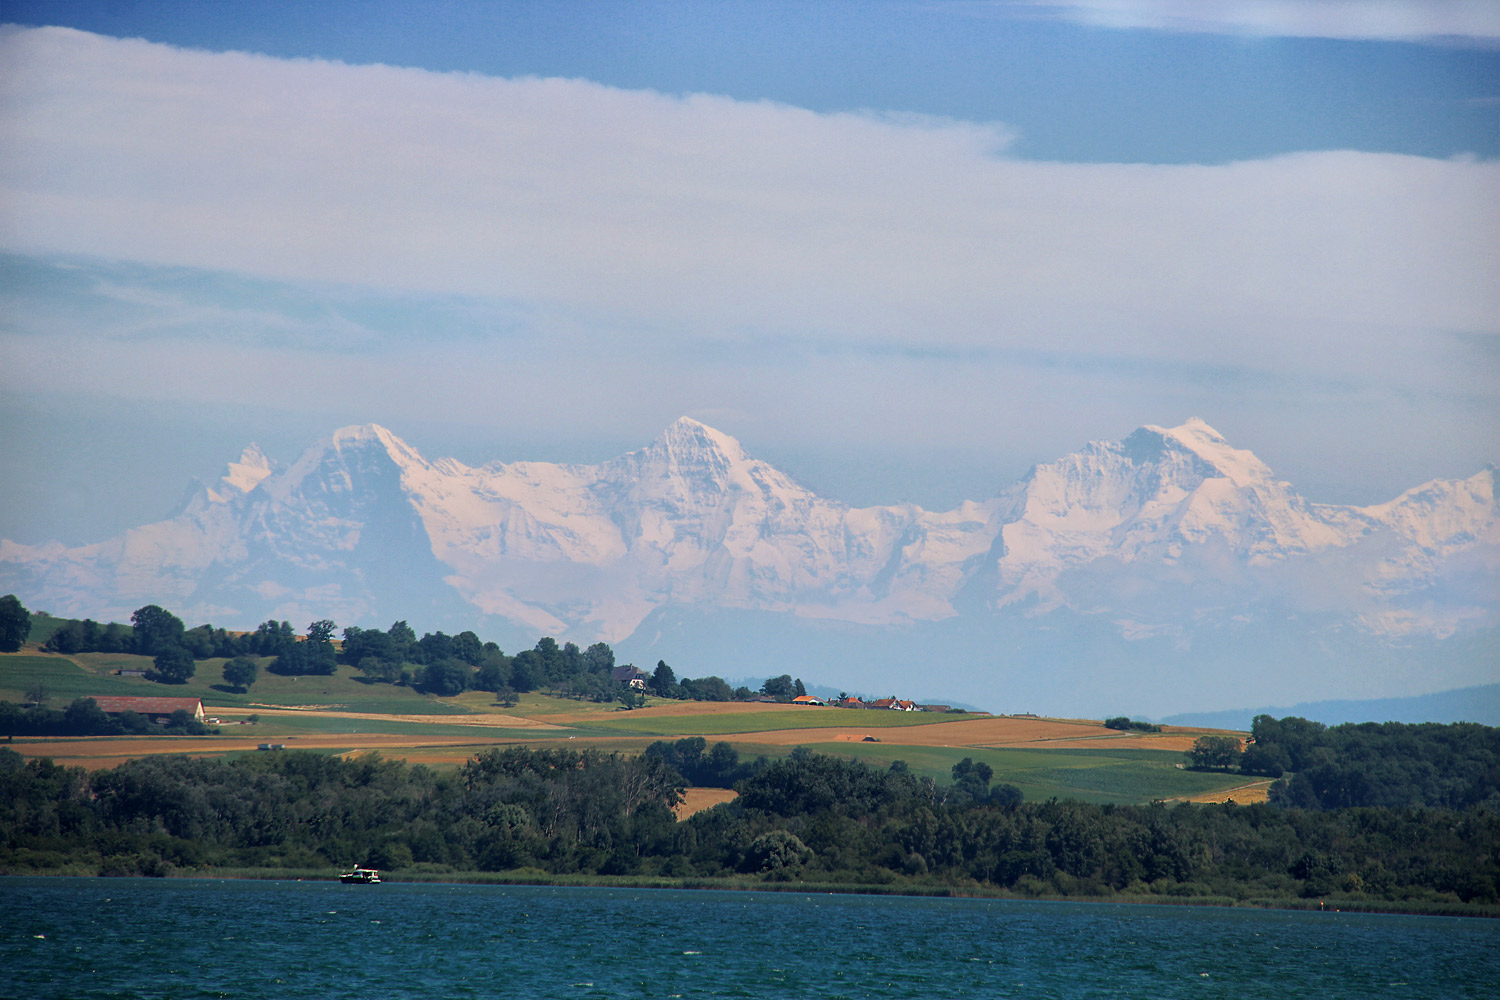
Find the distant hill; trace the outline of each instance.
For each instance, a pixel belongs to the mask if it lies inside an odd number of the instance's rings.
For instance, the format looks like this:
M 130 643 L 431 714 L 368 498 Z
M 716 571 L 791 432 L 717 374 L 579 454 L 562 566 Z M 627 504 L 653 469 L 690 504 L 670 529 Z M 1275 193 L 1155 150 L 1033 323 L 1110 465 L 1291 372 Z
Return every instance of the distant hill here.
M 1155 721 L 1171 725 L 1248 730 L 1254 717 L 1262 713 L 1276 717 L 1296 716 L 1330 725 L 1352 722 L 1452 723 L 1457 722 L 1473 722 L 1493 726 L 1500 725 L 1500 683 L 1411 697 L 1364 700 L 1335 700 L 1301 703 L 1290 706 L 1178 714 Z

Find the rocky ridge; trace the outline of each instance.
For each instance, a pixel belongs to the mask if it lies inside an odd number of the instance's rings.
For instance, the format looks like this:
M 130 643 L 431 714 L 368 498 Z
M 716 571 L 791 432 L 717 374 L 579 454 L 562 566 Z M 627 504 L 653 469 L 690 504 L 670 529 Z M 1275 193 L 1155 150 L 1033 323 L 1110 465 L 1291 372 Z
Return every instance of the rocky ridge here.
M 324 617 L 369 625 L 412 612 L 389 604 L 427 591 L 426 603 L 462 608 L 577 641 L 621 640 L 664 605 L 736 608 L 877 626 L 936 620 L 982 611 L 1040 616 L 1059 609 L 1109 618 L 1124 635 L 1183 634 L 1206 619 L 1310 611 L 1373 635 L 1443 635 L 1496 624 L 1495 581 L 1500 575 L 1500 524 L 1493 467 L 1467 479 L 1425 483 L 1384 504 L 1361 508 L 1312 503 L 1198 418 L 1172 428 L 1145 426 L 1118 442 L 1096 442 L 1032 472 L 995 497 L 935 513 L 911 504 L 858 508 L 817 496 L 710 426 L 682 417 L 646 447 L 597 465 L 432 461 L 377 424 L 346 427 L 310 448 L 288 468 L 278 469 L 252 444 L 216 483 L 199 486 L 175 517 L 78 548 L 0 542 L 0 577 L 26 600 L 59 613 L 117 617 L 148 601 L 174 606 L 191 618 L 245 626 L 267 618 Z M 382 573 L 404 577 L 394 592 Z

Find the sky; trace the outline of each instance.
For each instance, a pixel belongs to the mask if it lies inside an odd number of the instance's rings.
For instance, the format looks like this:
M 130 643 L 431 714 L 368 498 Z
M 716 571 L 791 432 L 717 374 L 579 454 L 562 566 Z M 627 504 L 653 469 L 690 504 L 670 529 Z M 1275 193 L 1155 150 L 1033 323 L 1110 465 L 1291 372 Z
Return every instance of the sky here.
M 194 476 L 211 480 L 252 440 L 284 463 L 341 425 L 377 421 L 433 459 L 599 461 L 647 443 L 682 414 L 710 423 L 814 490 L 857 505 L 912 501 L 934 510 L 985 497 L 1084 443 L 1200 416 L 1316 502 L 1376 504 L 1428 479 L 1470 476 L 1500 455 L 1500 4 L 1355 0 L 767 3 L 0 3 L 0 458 L 0 538 L 80 544 L 169 515 Z

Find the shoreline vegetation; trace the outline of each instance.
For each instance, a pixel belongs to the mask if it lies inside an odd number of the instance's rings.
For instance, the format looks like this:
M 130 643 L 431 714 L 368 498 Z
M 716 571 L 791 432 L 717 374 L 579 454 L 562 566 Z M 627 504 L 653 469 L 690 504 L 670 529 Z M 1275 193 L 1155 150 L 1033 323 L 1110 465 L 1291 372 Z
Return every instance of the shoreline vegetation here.
M 1334 896 L 1323 900 L 1269 897 L 1240 898 L 1220 895 L 1182 896 L 1119 893 L 1103 895 L 1026 893 L 984 885 L 961 886 L 909 883 L 775 882 L 752 878 L 729 878 L 553 874 L 532 869 L 506 872 L 465 871 L 380 873 L 382 884 L 458 884 L 579 888 L 654 889 L 692 891 L 765 892 L 812 895 L 846 895 L 999 900 L 1062 903 L 1106 903 L 1136 906 L 1176 906 L 1238 908 L 1296 912 L 1353 913 L 1500 919 L 1500 904 L 1480 904 L 1446 901 L 1416 901 L 1392 902 Z M 177 870 L 160 877 L 164 879 L 320 882 L 338 883 L 336 868 L 293 870 L 266 868 L 207 868 L 196 870 Z M 101 878 L 141 876 L 102 876 L 80 871 L 53 870 L 41 872 L 0 872 L 0 878 Z
M 416 635 L 405 624 L 332 638 L 333 622 L 316 622 L 299 641 L 284 622 L 243 634 L 191 628 L 154 605 L 138 610 L 131 629 L 37 616 L 37 635 L 14 629 L 0 680 L 0 729 L 22 737 L 0 749 L 0 875 L 44 875 L 323 879 L 354 866 L 378 868 L 389 881 L 723 889 L 1236 906 L 1500 917 L 1500 729 L 1474 725 L 1335 725 L 1258 716 L 1250 734 L 1156 726 L 1122 716 L 1100 721 L 794 706 L 804 685 L 788 675 L 772 678 L 758 697 L 716 679 L 682 680 L 663 662 L 655 674 L 613 666 L 613 651 L 552 643 L 508 657 L 470 633 Z M 213 698 L 210 722 L 236 735 L 104 716 L 91 696 L 156 692 Z M 57 646 L 109 643 L 131 650 L 64 651 Z M 223 675 L 222 686 L 194 671 L 196 661 Z
M 1266 804 L 1097 805 L 1070 800 L 1024 801 L 1012 785 L 991 785 L 989 768 L 968 761 L 955 766 L 951 786 L 917 777 L 898 762 L 886 768 L 798 749 L 787 758 L 741 762 L 732 747 L 693 738 L 655 744 L 639 755 L 559 748 L 485 750 L 455 772 L 366 755 L 349 758 L 286 750 L 231 760 L 158 755 L 91 772 L 0 749 L 0 874 L 323 879 L 354 865 L 379 869 L 389 881 L 730 889 L 1238 906 L 1484 916 L 1500 916 L 1500 816 L 1486 808 L 1366 807 L 1312 809 Z M 734 786 L 736 798 L 678 820 L 673 812 L 687 783 L 679 768 Z

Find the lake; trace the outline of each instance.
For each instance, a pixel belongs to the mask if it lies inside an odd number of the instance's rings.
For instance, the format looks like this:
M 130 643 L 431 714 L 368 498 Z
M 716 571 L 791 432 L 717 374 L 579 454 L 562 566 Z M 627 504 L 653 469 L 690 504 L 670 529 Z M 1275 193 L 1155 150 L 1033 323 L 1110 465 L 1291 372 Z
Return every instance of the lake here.
M 247 1000 L 514 997 L 956 998 L 963 997 L 1087 998 L 1494 997 L 1500 989 L 1500 920 L 1103 904 L 731 892 L 420 884 L 342 885 L 335 882 L 34 878 L 0 878 L 0 994 L 27 1000 L 114 998 L 230 998 Z

